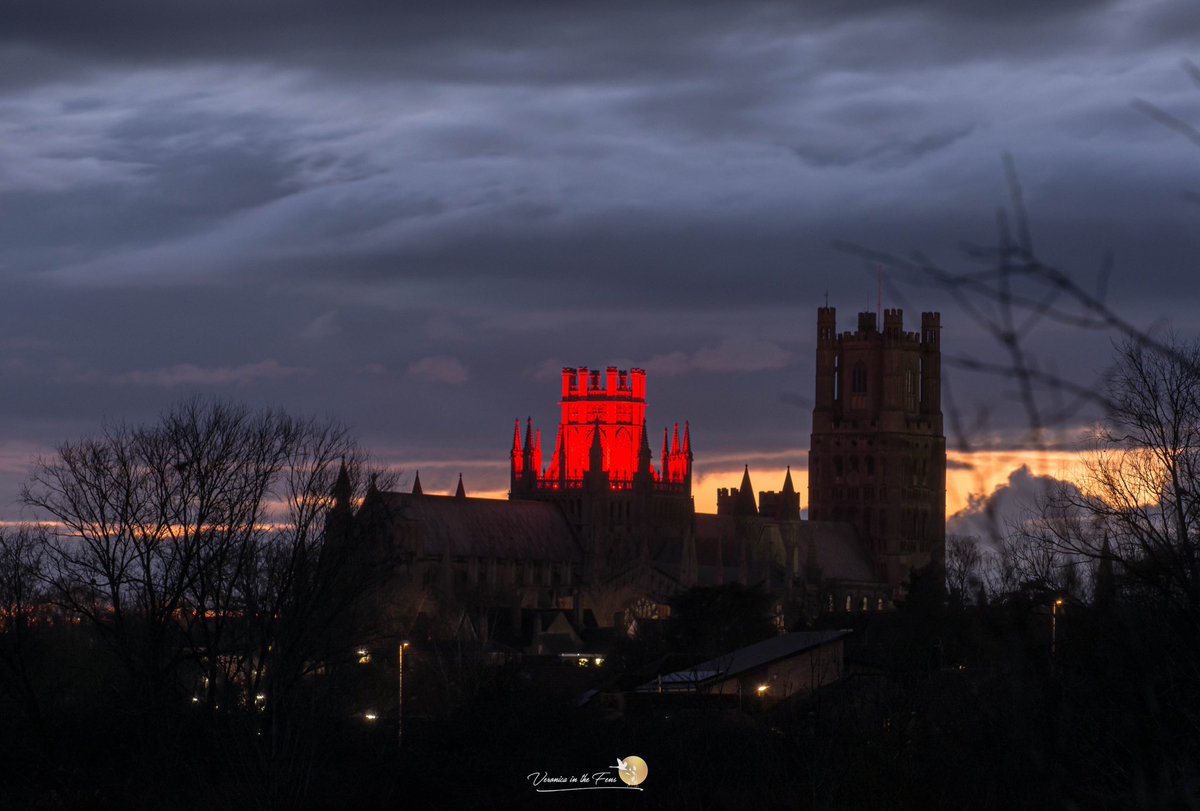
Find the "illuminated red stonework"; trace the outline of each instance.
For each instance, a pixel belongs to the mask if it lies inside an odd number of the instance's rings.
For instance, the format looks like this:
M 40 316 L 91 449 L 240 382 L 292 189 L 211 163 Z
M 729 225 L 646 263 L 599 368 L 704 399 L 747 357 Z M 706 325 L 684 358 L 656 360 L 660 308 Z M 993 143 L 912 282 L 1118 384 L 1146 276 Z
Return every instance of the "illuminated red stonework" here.
M 561 414 L 555 445 L 545 467 L 540 430 L 535 432 L 529 420 L 522 443 L 519 419 L 515 426 L 511 454 L 511 481 L 513 494 L 541 490 L 566 490 L 584 487 L 590 479 L 612 490 L 633 490 L 640 478 L 654 489 L 690 493 L 692 457 L 689 425 L 685 422 L 681 441 L 679 423 L 664 431 L 661 465 L 656 469 L 652 463 L 646 424 L 645 370 L 634 368 L 627 372 L 611 366 L 602 372 L 583 367 L 562 369 Z

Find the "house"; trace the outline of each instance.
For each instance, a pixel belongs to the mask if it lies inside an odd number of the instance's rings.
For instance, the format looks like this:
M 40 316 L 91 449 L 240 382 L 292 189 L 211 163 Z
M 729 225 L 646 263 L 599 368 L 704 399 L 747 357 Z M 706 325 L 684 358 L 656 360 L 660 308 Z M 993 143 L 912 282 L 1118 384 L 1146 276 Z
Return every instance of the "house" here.
M 844 639 L 852 631 L 846 630 L 804 631 L 782 634 L 699 663 L 689 668 L 662 675 L 637 687 L 637 693 L 679 694 L 688 693 L 716 696 L 737 696 L 770 705 L 796 695 L 804 695 L 842 678 L 845 672 Z

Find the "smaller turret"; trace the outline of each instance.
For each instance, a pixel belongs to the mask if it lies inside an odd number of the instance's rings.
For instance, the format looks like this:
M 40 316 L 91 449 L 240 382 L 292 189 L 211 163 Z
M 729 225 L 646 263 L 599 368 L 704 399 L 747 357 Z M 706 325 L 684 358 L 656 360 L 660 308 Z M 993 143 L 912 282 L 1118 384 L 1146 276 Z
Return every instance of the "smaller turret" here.
M 800 520 L 799 496 L 794 487 L 789 464 L 781 493 L 777 518 L 781 520 Z
M 758 515 L 758 509 L 748 470 L 748 465 L 745 466 L 743 477 L 740 488 L 736 496 L 735 509 L 735 515 L 738 517 L 748 517 Z
M 338 474 L 334 485 L 331 491 L 331 494 L 334 500 L 334 510 L 349 510 L 352 493 L 352 488 L 347 468 L 343 459 L 340 465 Z

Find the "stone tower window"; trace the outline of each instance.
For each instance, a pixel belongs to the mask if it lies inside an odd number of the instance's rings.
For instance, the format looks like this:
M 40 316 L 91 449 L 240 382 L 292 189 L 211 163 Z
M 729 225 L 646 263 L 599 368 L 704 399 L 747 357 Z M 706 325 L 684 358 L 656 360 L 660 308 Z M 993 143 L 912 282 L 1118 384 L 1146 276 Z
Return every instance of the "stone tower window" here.
M 859 362 L 853 367 L 852 376 L 852 393 L 857 394 L 865 394 L 867 390 L 867 373 L 865 364 Z

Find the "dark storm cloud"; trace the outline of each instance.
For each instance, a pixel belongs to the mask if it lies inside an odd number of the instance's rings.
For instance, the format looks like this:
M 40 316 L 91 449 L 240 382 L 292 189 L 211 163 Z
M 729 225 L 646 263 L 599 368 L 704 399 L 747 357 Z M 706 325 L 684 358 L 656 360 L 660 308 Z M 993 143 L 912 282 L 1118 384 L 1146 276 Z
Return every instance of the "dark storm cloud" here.
M 864 162 L 873 168 L 885 169 L 902 167 L 929 154 L 945 148 L 970 135 L 974 127 L 964 126 L 938 132 L 929 133 L 909 139 L 891 139 L 872 145 L 855 145 L 834 141 L 799 144 L 792 147 L 797 156 L 806 163 L 819 167 L 845 167 Z
M 961 267 L 958 243 L 995 240 L 995 208 L 1006 196 L 999 155 L 1015 154 L 1040 253 L 1057 264 L 1090 275 L 1107 247 L 1117 252 L 1112 294 L 1146 324 L 1166 311 L 1184 319 L 1200 232 L 1180 193 L 1199 186 L 1196 150 L 1128 105 L 1137 96 L 1194 121 L 1200 95 L 1178 67 L 1196 23 L 1190 3 L 982 1 L 791 3 L 474 3 L 146 2 L 6 5 L 0 12 L 0 216 L 0 361 L 17 396 L 0 401 L 12 443 L 51 444 L 107 416 L 147 418 L 181 395 L 222 395 L 342 416 L 371 443 L 399 458 L 489 459 L 493 432 L 501 462 L 510 417 L 530 413 L 551 429 L 559 365 L 649 365 L 653 423 L 691 418 L 699 445 L 712 455 L 805 446 L 811 395 L 812 311 L 828 294 L 847 328 L 857 309 L 875 309 L 874 268 L 835 241 L 906 255 L 917 247 L 948 266 Z M 987 341 L 941 292 L 887 279 L 888 303 L 944 311 L 948 351 L 987 357 Z M 985 380 L 960 387 L 963 409 L 990 408 L 989 431 L 1021 425 L 1006 388 Z M 1068 354 L 1061 367 L 1089 376 L 1103 369 L 1096 337 L 1046 332 L 1041 339 Z
M 14 42 L 44 46 L 122 61 L 166 61 L 199 59 L 274 51 L 320 59 L 313 49 L 325 44 L 329 52 L 349 53 L 371 47 L 401 48 L 433 41 L 503 48 L 526 39 L 531 30 L 542 29 L 559 40 L 582 41 L 584 34 L 597 31 L 620 32 L 625 42 L 636 43 L 698 30 L 735 31 L 745 28 L 829 25 L 901 14 L 920 14 L 968 25 L 1020 26 L 1080 15 L 1112 5 L 1109 0 L 975 0 L 969 3 L 958 0 L 852 0 L 835 3 L 745 2 L 734 6 L 716 2 L 609 3 L 599 10 L 592 2 L 522 2 L 390 3 L 377 0 L 355 0 L 333 4 L 308 0 L 278 0 L 245 4 L 234 0 L 185 1 L 167 4 L 145 0 L 99 6 L 89 3 L 76 3 L 68 10 L 36 3 L 7 4 L 3 16 L 7 37 Z M 670 65 L 648 54 L 640 66 L 660 70 Z M 618 39 L 597 43 L 597 51 L 623 49 Z

